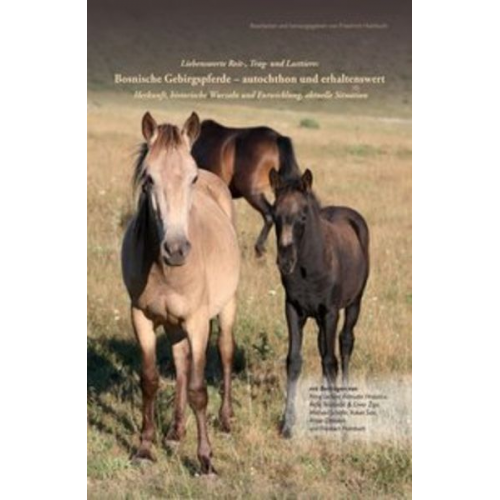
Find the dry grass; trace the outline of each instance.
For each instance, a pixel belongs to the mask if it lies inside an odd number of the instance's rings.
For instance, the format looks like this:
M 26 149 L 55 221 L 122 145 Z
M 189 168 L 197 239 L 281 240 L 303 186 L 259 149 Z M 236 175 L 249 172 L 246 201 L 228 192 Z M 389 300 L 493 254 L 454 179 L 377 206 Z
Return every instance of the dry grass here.
M 352 442 L 341 443 L 305 438 L 284 441 L 276 434 L 284 400 L 284 361 L 288 342 L 283 313 L 283 293 L 276 268 L 273 236 L 269 241 L 269 251 L 265 260 L 255 260 L 252 247 L 261 225 L 260 216 L 243 201 L 237 202 L 238 228 L 243 258 L 236 337 L 238 344 L 235 380 L 236 425 L 230 438 L 216 430 L 219 377 L 215 351 L 211 345 L 208 370 L 210 430 L 220 476 L 215 482 L 196 477 L 195 424 L 190 414 L 187 439 L 173 456 L 157 447 L 158 463 L 136 469 L 127 459 L 137 441 L 139 422 L 138 359 L 128 317 L 128 300 L 121 280 L 119 258 L 123 221 L 132 208 L 130 177 L 134 146 L 140 141 L 140 119 L 145 108 L 116 97 L 90 93 L 88 119 L 88 416 L 88 478 L 90 498 L 196 498 L 210 496 L 225 498 L 389 498 L 411 496 L 411 443 L 364 444 Z M 300 123 L 309 114 L 289 111 L 281 112 L 205 103 L 195 106 L 201 117 L 210 117 L 238 125 L 267 124 L 294 138 L 300 166 L 313 168 L 316 191 L 324 203 L 347 204 L 365 214 L 371 229 L 372 272 L 364 301 L 351 368 L 359 379 L 390 375 L 407 376 L 411 373 L 411 130 L 409 122 L 314 113 L 319 129 L 301 128 Z M 169 422 L 173 389 L 173 369 L 167 340 L 161 334 L 160 349 L 162 388 L 158 405 L 158 427 L 163 430 Z M 308 325 L 305 340 L 303 373 L 314 376 L 320 368 L 313 325 Z M 193 108 L 181 103 L 171 103 L 152 110 L 158 119 L 181 124 Z

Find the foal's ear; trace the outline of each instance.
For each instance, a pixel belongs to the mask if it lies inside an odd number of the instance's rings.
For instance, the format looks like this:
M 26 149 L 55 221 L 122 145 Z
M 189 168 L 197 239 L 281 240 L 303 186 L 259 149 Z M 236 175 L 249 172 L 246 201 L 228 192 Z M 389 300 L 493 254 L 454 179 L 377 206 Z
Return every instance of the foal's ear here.
M 278 171 L 274 168 L 272 168 L 269 173 L 269 179 L 270 185 L 273 191 L 275 192 L 279 189 L 281 184 L 281 180 Z
M 198 137 L 200 133 L 201 126 L 200 125 L 200 121 L 199 117 L 196 112 L 192 112 L 191 116 L 187 119 L 182 129 L 182 135 L 186 135 L 188 137 L 190 145 L 192 146 Z
M 142 119 L 142 132 L 145 139 L 149 144 L 157 131 L 157 124 L 156 122 L 149 112 L 146 112 Z
M 312 187 L 313 180 L 313 176 L 312 172 L 308 169 L 306 169 L 306 170 L 302 176 L 301 180 L 304 191 L 310 191 Z

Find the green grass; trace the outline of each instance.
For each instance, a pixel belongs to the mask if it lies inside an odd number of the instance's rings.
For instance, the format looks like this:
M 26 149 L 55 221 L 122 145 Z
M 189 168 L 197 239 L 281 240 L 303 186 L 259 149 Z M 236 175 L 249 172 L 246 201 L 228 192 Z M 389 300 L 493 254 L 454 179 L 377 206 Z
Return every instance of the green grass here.
M 310 118 L 305 118 L 300 121 L 299 126 L 302 128 L 315 129 L 319 129 L 320 127 L 319 123 L 314 119 Z
M 386 154 L 385 149 L 375 147 L 369 144 L 357 144 L 353 145 L 349 145 L 346 149 L 347 154 L 357 157 L 367 157 Z

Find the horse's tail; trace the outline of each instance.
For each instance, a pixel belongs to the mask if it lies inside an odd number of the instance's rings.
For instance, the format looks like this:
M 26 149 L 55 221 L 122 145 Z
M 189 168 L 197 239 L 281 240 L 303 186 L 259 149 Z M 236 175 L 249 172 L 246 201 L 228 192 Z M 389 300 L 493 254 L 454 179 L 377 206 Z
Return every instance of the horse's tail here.
M 353 211 L 354 215 L 349 220 L 350 223 L 354 230 L 359 241 L 365 257 L 367 262 L 369 262 L 369 241 L 370 239 L 368 226 L 364 218 L 357 212 Z
M 300 176 L 300 169 L 296 159 L 292 142 L 290 138 L 285 136 L 280 135 L 277 139 L 277 144 L 279 152 L 279 174 L 282 179 L 287 180 L 291 178 Z

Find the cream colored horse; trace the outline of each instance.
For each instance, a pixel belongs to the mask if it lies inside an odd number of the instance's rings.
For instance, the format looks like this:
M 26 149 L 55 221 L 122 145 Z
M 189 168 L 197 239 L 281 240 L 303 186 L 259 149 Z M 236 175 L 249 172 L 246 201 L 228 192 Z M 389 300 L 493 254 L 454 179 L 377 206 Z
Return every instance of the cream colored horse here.
M 127 228 L 122 247 L 122 266 L 124 282 L 130 296 L 132 322 L 142 353 L 141 385 L 143 398 L 143 422 L 140 445 L 136 454 L 137 458 L 154 459 L 151 450 L 154 434 L 154 403 L 159 378 L 156 363 L 156 341 L 155 328 L 163 324 L 173 343 L 173 354 L 176 370 L 176 392 L 174 425 L 167 439 L 180 440 L 185 433 L 185 410 L 187 401 L 195 413 L 198 433 L 198 456 L 204 473 L 214 472 L 211 460 L 212 454 L 206 424 L 207 392 L 204 374 L 210 320 L 218 316 L 220 328 L 218 344 L 223 366 L 223 398 L 220 413 L 222 427 L 229 432 L 231 413 L 231 373 L 234 349 L 233 327 L 236 310 L 236 292 L 239 279 L 240 257 L 234 225 L 234 216 L 231 196 L 227 187 L 221 179 L 207 171 L 199 170 L 189 151 L 201 128 L 198 117 L 194 112 L 181 129 L 171 125 L 158 125 L 148 112 L 142 119 L 142 129 L 145 141 L 138 159 L 134 178 L 136 187 L 140 192 L 137 212 Z

